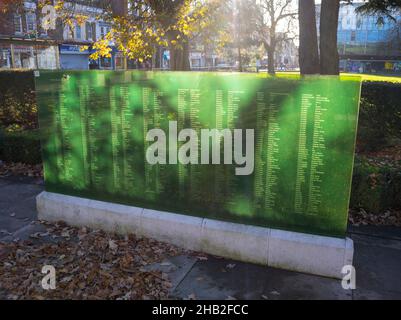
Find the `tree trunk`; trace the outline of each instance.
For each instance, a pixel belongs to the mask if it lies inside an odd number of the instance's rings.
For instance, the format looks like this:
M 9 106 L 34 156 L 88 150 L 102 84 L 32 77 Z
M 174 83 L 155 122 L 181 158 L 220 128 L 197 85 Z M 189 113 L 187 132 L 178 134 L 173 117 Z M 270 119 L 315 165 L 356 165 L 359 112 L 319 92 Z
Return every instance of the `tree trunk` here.
M 299 58 L 299 62 L 301 74 L 318 74 L 320 69 L 319 62 L 319 58 L 317 36 L 315 1 L 313 0 L 299 0 L 299 31 L 300 35 Z
M 111 3 L 111 5 L 113 17 L 123 17 L 128 15 L 128 0 L 112 0 Z M 125 71 L 128 67 L 128 63 L 127 58 L 124 54 L 123 59 L 123 68 Z M 126 43 L 122 44 L 126 47 Z
M 113 16 L 115 17 L 119 17 L 126 16 L 128 13 L 128 0 L 112 0 L 111 3 L 111 7 Z
M 267 53 L 267 60 L 268 66 L 267 64 L 268 72 L 270 75 L 274 75 L 275 73 L 275 58 L 276 44 L 275 31 L 273 31 L 270 35 L 270 44 L 266 43 L 264 45 L 265 49 Z
M 171 42 L 172 40 L 176 39 L 176 34 L 175 32 L 171 32 L 167 34 L 167 36 L 169 40 L 170 62 L 170 70 L 173 71 L 190 71 L 189 54 L 189 48 L 188 39 L 183 39 L 182 43 L 178 46 L 176 45 L 172 45 Z
M 337 33 L 339 13 L 340 4 L 339 0 L 322 0 L 321 6 L 320 27 L 320 70 L 321 74 L 330 75 L 339 75 L 339 57 L 337 45 Z
M 275 63 L 274 50 L 270 48 L 268 51 L 268 73 L 272 75 L 276 74 L 275 73 Z
M 156 48 L 154 56 L 154 65 L 153 67 L 157 69 L 161 69 L 162 67 L 162 61 L 161 57 L 162 51 L 161 53 L 162 49 L 161 46 L 156 46 Z

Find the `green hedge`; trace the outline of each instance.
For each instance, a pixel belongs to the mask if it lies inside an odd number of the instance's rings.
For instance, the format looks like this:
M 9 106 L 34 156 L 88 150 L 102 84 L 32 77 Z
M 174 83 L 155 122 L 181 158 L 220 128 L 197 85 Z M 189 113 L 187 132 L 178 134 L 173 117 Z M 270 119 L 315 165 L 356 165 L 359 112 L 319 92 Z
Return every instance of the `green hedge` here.
M 397 166 L 385 166 L 373 164 L 362 157 L 357 157 L 355 161 L 353 176 L 350 208 L 362 208 L 371 213 L 378 213 L 390 209 L 401 209 L 401 163 Z
M 42 161 L 41 155 L 40 134 L 39 130 L 35 130 L 31 131 L 11 132 L 0 132 L 0 159 L 7 162 L 20 162 L 28 164 L 40 164 Z
M 392 144 L 396 140 L 401 140 L 401 83 L 379 82 L 363 82 L 362 87 L 359 118 L 357 145 L 359 151 L 371 151 L 378 150 L 385 146 Z
M 34 82 L 33 71 L 0 71 L 0 127 L 7 128 L 10 130 L 30 130 L 38 128 L 36 97 L 34 89 Z

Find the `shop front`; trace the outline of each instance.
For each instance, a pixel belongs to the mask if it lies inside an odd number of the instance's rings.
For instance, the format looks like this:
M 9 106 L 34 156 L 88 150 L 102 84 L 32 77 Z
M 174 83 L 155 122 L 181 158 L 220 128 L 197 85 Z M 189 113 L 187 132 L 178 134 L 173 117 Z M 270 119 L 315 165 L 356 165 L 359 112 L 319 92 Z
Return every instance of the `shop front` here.
M 89 70 L 89 59 L 90 53 L 88 49 L 83 50 L 81 45 L 62 44 L 60 47 L 60 59 L 61 69 L 72 70 Z
M 46 69 L 50 70 L 59 68 L 58 55 L 58 49 L 56 45 L 41 43 L 18 41 L 19 42 L 5 41 L 0 43 L 0 69 Z

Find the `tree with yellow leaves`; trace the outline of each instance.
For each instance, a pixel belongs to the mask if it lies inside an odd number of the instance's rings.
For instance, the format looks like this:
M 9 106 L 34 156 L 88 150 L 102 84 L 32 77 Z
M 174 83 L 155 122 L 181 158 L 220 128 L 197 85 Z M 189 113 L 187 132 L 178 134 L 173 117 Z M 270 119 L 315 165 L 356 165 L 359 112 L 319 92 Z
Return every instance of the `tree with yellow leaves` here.
M 112 14 L 108 21 L 112 25 L 110 33 L 105 40 L 114 41 L 118 49 L 123 52 L 126 57 L 140 61 L 151 58 L 154 53 L 157 46 L 168 47 L 170 54 L 170 70 L 189 70 L 189 40 L 194 33 L 204 26 L 208 16 L 210 7 L 209 1 L 185 0 L 139 0 L 141 1 L 127 0 L 126 6 L 119 1 L 119 5 L 112 3 Z M 99 48 L 104 49 L 105 44 L 104 40 L 100 40 L 99 44 L 95 44 L 95 48 Z
M 194 34 L 207 25 L 208 17 L 212 12 L 211 8 L 215 8 L 215 3 L 221 0 L 115 0 L 111 1 L 97 0 L 69 1 L 59 0 L 56 5 L 56 11 L 63 24 L 67 25 L 72 29 L 79 18 L 80 23 L 87 18 L 76 10 L 77 4 L 100 7 L 103 11 L 101 19 L 110 25 L 110 30 L 103 38 L 97 39 L 92 48 L 96 50 L 91 56 L 92 60 L 101 57 L 111 57 L 112 43 L 127 58 L 141 62 L 148 60 L 153 56 L 158 46 L 167 47 L 170 52 L 170 70 L 189 70 L 189 41 Z M 43 0 L 44 3 L 50 0 Z

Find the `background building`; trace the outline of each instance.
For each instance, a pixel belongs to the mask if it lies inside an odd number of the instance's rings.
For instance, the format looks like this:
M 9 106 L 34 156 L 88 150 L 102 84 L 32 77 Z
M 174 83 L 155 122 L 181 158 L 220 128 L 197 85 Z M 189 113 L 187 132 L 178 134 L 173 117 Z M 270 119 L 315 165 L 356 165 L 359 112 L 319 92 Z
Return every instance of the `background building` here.
M 298 70 L 299 68 L 298 48 L 295 43 L 295 39 L 290 39 L 283 42 L 277 47 L 275 55 L 276 68 L 279 70 Z
M 89 69 L 90 59 L 90 52 L 89 48 L 100 36 L 100 22 L 95 20 L 97 15 L 101 14 L 102 10 L 98 8 L 78 4 L 74 6 L 74 10 L 77 15 L 81 15 L 87 17 L 83 22 L 79 23 L 75 20 L 72 26 L 66 25 L 63 26 L 62 38 L 63 40 L 59 46 L 60 54 L 60 65 L 62 69 Z M 82 49 L 87 47 L 89 49 Z
M 109 25 L 103 21 L 96 19 L 102 12 L 101 8 L 74 3 L 74 14 L 88 17 L 82 23 L 74 21 L 72 27 L 65 25 L 58 19 L 55 30 L 43 30 L 41 22 L 42 14 L 38 7 L 38 0 L 22 1 L 22 6 L 14 8 L 8 12 L 0 14 L 0 69 L 20 68 L 29 69 L 68 69 L 83 70 L 91 68 L 98 69 L 119 69 L 123 67 L 122 56 L 111 42 L 112 58 L 100 58 L 95 61 L 90 59 L 90 54 L 94 51 L 90 48 L 96 40 L 105 36 L 110 30 Z
M 47 31 L 41 28 L 37 4 L 37 1 L 24 1 L 21 6 L 17 6 L 11 11 L 0 15 L 0 69 L 17 68 L 22 68 L 33 69 L 37 68 L 46 69 L 55 69 L 59 68 L 58 40 L 57 30 L 51 31 Z
M 340 67 L 341 71 L 364 73 L 394 74 L 401 73 L 401 17 L 399 13 L 394 12 L 394 20 L 388 17 L 376 15 L 364 15 L 357 13 L 355 9 L 361 4 L 359 3 L 342 4 L 340 8 L 338 27 L 338 49 L 340 56 Z M 319 4 L 316 11 L 319 25 L 320 8 Z

